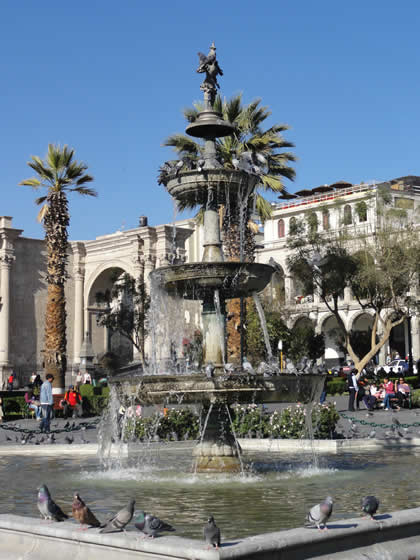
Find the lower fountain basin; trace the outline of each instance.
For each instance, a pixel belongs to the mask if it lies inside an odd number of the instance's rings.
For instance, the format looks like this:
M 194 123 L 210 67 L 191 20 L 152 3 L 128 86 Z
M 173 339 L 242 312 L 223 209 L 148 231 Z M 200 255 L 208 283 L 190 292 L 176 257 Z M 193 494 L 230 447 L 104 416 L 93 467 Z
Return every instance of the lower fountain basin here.
M 151 273 L 152 282 L 156 282 L 165 289 L 168 293 L 189 299 L 205 299 L 213 296 L 215 289 L 219 290 L 220 297 L 226 299 L 238 297 L 247 297 L 256 292 L 262 291 L 270 280 L 274 270 L 270 265 L 258 263 L 236 262 L 198 262 L 159 268 Z
M 178 404 L 181 400 L 182 404 L 193 403 L 247 403 L 254 402 L 258 403 L 293 402 L 309 403 L 318 399 L 323 387 L 325 376 L 317 374 L 306 374 L 302 375 L 286 374 L 270 377 L 235 374 L 228 377 L 224 375 L 216 375 L 212 378 L 208 378 L 202 374 L 188 375 L 154 375 L 148 376 L 128 374 L 118 374 L 110 382 L 120 388 L 126 396 L 133 395 L 140 402 L 146 404 L 158 404 L 167 403 Z

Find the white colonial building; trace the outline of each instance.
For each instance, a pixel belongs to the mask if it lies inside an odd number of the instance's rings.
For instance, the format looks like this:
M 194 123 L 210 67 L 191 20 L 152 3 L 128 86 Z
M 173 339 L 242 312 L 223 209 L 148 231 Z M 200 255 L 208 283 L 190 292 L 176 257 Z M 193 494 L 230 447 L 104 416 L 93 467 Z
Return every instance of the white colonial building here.
M 388 189 L 391 197 L 390 206 L 406 210 L 414 221 L 420 221 L 420 177 L 409 176 L 378 184 L 374 183 L 355 185 L 343 182 L 300 191 L 277 204 L 273 205 L 272 219 L 265 223 L 263 247 L 258 251 L 258 262 L 268 263 L 272 257 L 276 262 L 278 271 L 273 276 L 272 284 L 272 297 L 279 298 L 283 301 L 290 318 L 290 326 L 299 321 L 311 321 L 318 333 L 324 333 L 326 340 L 326 351 L 325 358 L 328 363 L 336 362 L 343 357 L 330 334 L 337 328 L 336 320 L 317 294 L 304 294 L 301 285 L 288 271 L 287 260 L 290 253 L 286 243 L 294 221 L 300 218 L 311 220 L 319 230 L 337 232 L 344 228 L 352 234 L 374 235 L 380 219 L 378 211 L 378 189 Z M 341 303 L 341 315 L 348 329 L 359 331 L 368 330 L 373 321 L 369 312 L 363 311 L 353 297 L 350 288 L 346 288 Z M 384 363 L 387 356 L 397 351 L 402 357 L 408 355 L 409 347 L 408 322 L 393 330 L 389 343 L 380 350 L 379 362 Z M 419 317 L 413 316 L 411 320 L 412 353 L 415 360 L 420 357 Z M 412 290 L 419 290 L 416 285 Z

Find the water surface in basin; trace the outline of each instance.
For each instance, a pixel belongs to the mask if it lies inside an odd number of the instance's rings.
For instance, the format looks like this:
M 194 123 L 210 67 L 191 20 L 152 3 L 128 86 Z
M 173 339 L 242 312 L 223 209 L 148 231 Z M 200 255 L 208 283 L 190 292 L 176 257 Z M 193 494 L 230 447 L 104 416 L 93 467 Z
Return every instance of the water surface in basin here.
M 103 470 L 95 457 L 0 457 L 0 476 L 4 483 L 0 495 L 0 512 L 39 517 L 36 505 L 36 488 L 43 482 L 47 484 L 56 500 L 66 512 L 70 512 L 73 492 L 77 490 L 100 519 L 105 520 L 134 496 L 137 508 L 152 512 L 175 526 L 179 535 L 202 539 L 202 526 L 209 514 L 213 514 L 226 540 L 261 533 L 302 526 L 307 509 L 330 493 L 336 501 L 332 520 L 359 516 L 359 498 L 368 494 L 376 494 L 381 502 L 380 513 L 404 508 L 420 506 L 420 488 L 413 479 L 413 475 L 420 467 L 420 453 L 387 450 L 382 453 L 368 452 L 325 456 L 320 458 L 319 467 L 313 468 L 309 455 L 260 453 L 256 456 L 247 455 L 246 460 L 253 463 L 254 472 L 245 476 L 217 475 L 194 475 L 189 473 L 191 461 L 190 449 L 182 445 L 172 444 L 153 451 L 145 462 L 135 455 L 124 461 L 118 469 Z

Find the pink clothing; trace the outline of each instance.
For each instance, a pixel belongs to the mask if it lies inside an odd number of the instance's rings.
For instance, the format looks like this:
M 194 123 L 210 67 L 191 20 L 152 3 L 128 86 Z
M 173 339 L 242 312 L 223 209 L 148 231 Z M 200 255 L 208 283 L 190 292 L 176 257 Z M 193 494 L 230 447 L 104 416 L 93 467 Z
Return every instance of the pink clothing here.
M 384 385 L 385 390 L 386 394 L 394 394 L 394 386 L 392 382 L 390 380 L 388 383 Z
M 410 393 L 410 387 L 407 383 L 397 384 L 397 391 L 399 391 L 403 393 Z

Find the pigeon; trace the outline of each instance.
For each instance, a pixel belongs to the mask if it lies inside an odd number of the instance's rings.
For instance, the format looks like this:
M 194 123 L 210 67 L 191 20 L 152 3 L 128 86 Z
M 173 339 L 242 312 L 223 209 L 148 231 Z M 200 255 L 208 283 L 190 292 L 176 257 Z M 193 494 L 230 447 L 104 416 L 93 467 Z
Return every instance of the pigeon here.
M 6 433 L 6 441 L 12 441 L 12 440 Z
M 65 440 L 68 444 L 72 444 L 74 440 L 73 436 L 67 435 L 66 435 L 64 439 L 65 439 Z
M 156 517 L 143 511 L 140 511 L 135 519 L 134 525 L 138 530 L 142 532 L 147 536 L 153 538 L 163 531 L 170 531 L 172 532 L 176 530 L 172 526 Z
M 63 427 L 63 429 L 68 429 L 70 427 L 70 423 L 68 420 Z
M 89 508 L 81 498 L 79 494 L 75 493 L 72 505 L 72 514 L 75 520 L 76 520 L 82 525 L 80 526 L 86 525 L 92 527 L 101 527 L 101 524 Z
M 201 158 L 197 160 L 197 169 L 200 173 L 203 169 L 205 164 L 205 160 Z
M 68 515 L 64 513 L 61 509 L 52 499 L 49 491 L 46 485 L 43 485 L 39 488 L 37 505 L 42 517 L 47 520 L 58 521 L 56 522 L 64 521 L 64 519 L 68 519 Z
M 248 360 L 247 357 L 244 357 L 242 366 L 244 370 L 245 371 L 250 374 L 254 375 L 255 373 L 255 371 L 252 365 Z
M 208 517 L 208 523 L 204 527 L 203 534 L 204 532 L 204 538 L 207 544 L 207 548 L 211 548 L 212 546 L 217 549 L 220 547 L 220 543 L 221 539 L 220 530 L 216 524 L 213 516 Z
M 369 495 L 363 498 L 361 506 L 362 511 L 366 513 L 371 519 L 374 519 L 373 515 L 377 512 L 379 505 L 379 500 L 374 496 Z
M 48 443 L 50 444 L 54 444 L 55 442 L 55 437 L 53 433 L 50 433 L 48 436 Z
M 327 526 L 326 523 L 330 517 L 332 513 L 333 505 L 333 499 L 330 495 L 322 502 L 312 507 L 308 513 L 306 519 L 309 525 L 316 525 L 319 530 L 322 530 L 320 526 L 324 524 L 324 530 L 327 530 Z
M 116 515 L 109 519 L 105 526 L 101 529 L 100 533 L 105 533 L 118 532 L 123 531 L 125 527 L 131 520 L 133 516 L 134 512 L 135 500 L 131 499 L 128 505 L 119 511 Z
M 235 368 L 233 363 L 226 362 L 224 365 L 224 371 L 229 374 L 234 373 Z
M 175 165 L 175 176 L 177 177 L 179 173 L 184 165 L 184 161 L 183 160 L 179 160 Z
M 206 365 L 205 369 L 206 377 L 208 378 L 212 378 L 215 370 L 215 367 L 213 363 L 211 362 L 210 362 Z
M 376 431 L 373 429 L 372 429 L 369 434 L 368 437 L 371 439 L 375 438 L 376 434 Z

